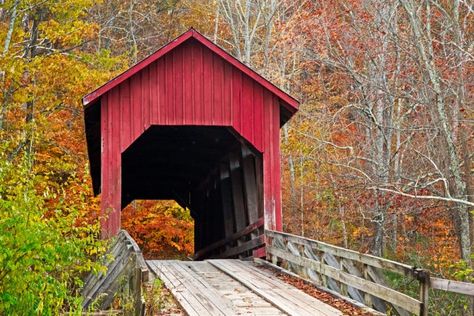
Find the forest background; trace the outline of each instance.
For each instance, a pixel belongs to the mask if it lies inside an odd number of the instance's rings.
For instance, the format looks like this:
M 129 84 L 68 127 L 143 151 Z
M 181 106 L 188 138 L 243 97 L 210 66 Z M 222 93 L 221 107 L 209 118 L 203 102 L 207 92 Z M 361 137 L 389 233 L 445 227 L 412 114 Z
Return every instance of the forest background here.
M 85 140 L 81 97 L 148 55 L 190 27 L 194 27 L 271 81 L 301 101 L 301 110 L 282 130 L 282 171 L 284 230 L 293 233 L 426 268 L 443 277 L 473 281 L 474 205 L 473 157 L 474 153 L 474 3 L 469 0 L 348 0 L 101 0 L 0 0 L 0 310 L 0 314 L 24 310 L 48 314 L 79 307 L 78 291 L 84 273 L 102 268 L 93 262 L 106 247 L 97 239 L 99 203 L 92 193 Z M 122 223 L 151 257 L 187 256 L 193 252 L 192 220 L 187 212 L 172 202 L 147 202 L 133 202 L 122 214 Z

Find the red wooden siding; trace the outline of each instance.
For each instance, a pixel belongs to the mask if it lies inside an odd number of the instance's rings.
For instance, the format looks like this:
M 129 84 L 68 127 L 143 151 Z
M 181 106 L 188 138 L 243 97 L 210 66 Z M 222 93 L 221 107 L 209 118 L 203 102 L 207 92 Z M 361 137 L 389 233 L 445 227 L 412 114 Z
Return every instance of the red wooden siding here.
M 187 42 L 138 73 L 104 94 L 101 104 L 102 108 L 110 105 L 121 114 L 119 121 L 121 127 L 117 130 L 120 135 L 120 148 L 122 152 L 151 125 L 191 125 L 214 126 L 231 126 L 257 149 L 262 153 L 264 148 L 264 125 L 262 120 L 264 116 L 273 115 L 279 116 L 279 100 L 270 93 L 266 92 L 262 86 L 241 72 L 236 68 L 224 63 L 220 57 L 206 49 L 196 42 Z M 279 128 L 279 120 L 275 130 Z M 185 59 L 186 55 L 190 60 Z
M 239 65 L 224 58 L 201 40 L 189 36 L 178 45 L 166 50 L 165 54 L 156 60 L 146 59 L 146 65 L 126 77 L 122 76 L 83 99 L 91 106 L 100 106 L 101 162 L 101 174 L 102 210 L 108 214 L 111 220 L 103 221 L 103 227 L 111 234 L 116 234 L 120 228 L 121 194 L 121 154 L 152 125 L 181 125 L 230 127 L 251 144 L 263 155 L 263 186 L 265 226 L 270 229 L 281 230 L 280 163 L 279 132 L 281 117 L 282 97 L 286 98 L 280 90 L 270 90 L 266 81 L 256 79 L 253 71 L 243 71 Z

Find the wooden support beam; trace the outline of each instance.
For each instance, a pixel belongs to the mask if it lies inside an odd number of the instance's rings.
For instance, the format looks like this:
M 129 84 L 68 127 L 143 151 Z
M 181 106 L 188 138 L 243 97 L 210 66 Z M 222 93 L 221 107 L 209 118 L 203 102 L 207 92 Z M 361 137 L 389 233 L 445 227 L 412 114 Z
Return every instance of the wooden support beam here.
M 258 204 L 258 218 L 260 218 L 264 216 L 264 190 L 263 185 L 264 181 L 263 174 L 263 158 L 260 154 L 257 158 L 256 156 L 255 165 L 255 175 L 257 188 Z
M 208 210 L 209 214 L 210 230 L 210 237 L 208 243 L 213 243 L 223 238 L 225 238 L 224 233 L 224 218 L 222 212 L 222 206 L 220 190 L 220 182 L 218 178 L 213 180 L 213 185 L 211 189 L 210 197 L 210 209 Z
M 231 183 L 229 165 L 226 163 L 220 163 L 220 185 L 222 209 L 225 239 L 232 235 L 236 231 L 235 226 L 233 214 L 232 185 Z
M 241 155 L 244 189 L 244 194 L 246 205 L 247 216 L 250 223 L 255 222 L 256 219 L 263 217 L 263 180 L 261 172 L 259 172 L 258 167 L 261 166 L 261 156 L 253 153 L 248 146 L 242 143 L 241 151 Z M 261 232 L 257 230 L 250 235 L 252 239 L 263 233 L 263 229 Z M 254 255 L 260 254 L 261 258 L 265 256 L 264 251 L 264 247 L 262 252 L 254 252 Z
M 194 260 L 199 260 L 203 258 L 207 257 L 216 249 L 224 246 L 227 244 L 253 232 L 253 231 L 263 227 L 264 223 L 264 219 L 260 217 L 256 222 L 249 225 L 242 230 L 237 232 L 226 238 L 220 240 L 215 243 L 210 245 L 195 252 Z
M 229 154 L 229 162 L 231 179 L 232 187 L 232 192 L 234 211 L 234 217 L 236 226 L 236 230 L 239 231 L 245 228 L 247 224 L 246 212 L 245 207 L 244 201 L 243 190 L 242 171 L 240 167 L 240 162 L 239 155 L 234 152 Z
M 201 209 L 202 225 L 201 230 L 202 228 L 202 247 L 206 247 L 209 243 L 210 228 L 209 221 L 209 209 L 211 205 L 210 200 L 210 189 L 209 189 L 205 191 L 203 208 Z
M 243 145 L 241 149 L 242 159 L 242 165 L 244 189 L 244 193 L 246 205 L 247 214 L 249 222 L 253 223 L 259 218 L 258 214 L 259 198 L 258 194 L 256 178 L 255 157 L 247 146 Z
M 195 218 L 194 225 L 194 248 L 195 252 L 196 252 L 203 248 L 202 237 L 202 219 L 200 218 Z

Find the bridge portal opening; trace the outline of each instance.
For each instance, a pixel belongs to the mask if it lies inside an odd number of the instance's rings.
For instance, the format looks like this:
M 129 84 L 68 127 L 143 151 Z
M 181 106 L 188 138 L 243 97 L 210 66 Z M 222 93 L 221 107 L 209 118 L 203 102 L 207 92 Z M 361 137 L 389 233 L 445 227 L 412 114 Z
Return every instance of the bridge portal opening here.
M 229 127 L 205 126 L 151 126 L 122 153 L 121 187 L 122 195 L 122 209 L 135 200 L 175 200 L 181 207 L 189 209 L 194 220 L 194 248 L 198 258 L 218 257 L 227 251 L 226 257 L 241 256 L 252 256 L 252 250 L 260 247 L 263 240 L 255 237 L 261 236 L 263 232 L 263 191 L 261 183 L 262 176 L 262 155 Z M 241 251 L 230 251 L 238 246 Z M 246 227 L 252 231 L 245 232 Z

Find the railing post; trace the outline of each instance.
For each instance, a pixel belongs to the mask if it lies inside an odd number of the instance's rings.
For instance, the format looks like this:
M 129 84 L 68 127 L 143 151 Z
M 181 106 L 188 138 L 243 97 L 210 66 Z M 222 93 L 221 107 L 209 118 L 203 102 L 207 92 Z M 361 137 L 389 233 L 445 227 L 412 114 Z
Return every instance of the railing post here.
M 343 283 L 344 282 L 339 282 L 339 285 L 341 292 L 342 295 L 347 297 L 348 295 L 348 288 L 347 284 Z M 340 271 L 344 272 L 344 265 L 343 263 L 344 259 L 339 257 L 338 258 L 339 267 Z
M 420 299 L 419 299 L 422 303 L 420 315 L 423 316 L 428 316 L 429 302 L 430 277 L 430 275 L 429 271 L 422 269 L 415 269 L 415 275 L 419 281 L 420 283 Z
M 273 260 L 271 260 L 272 256 L 270 254 L 269 250 L 268 252 L 268 247 L 272 245 L 271 237 L 267 234 L 266 230 L 264 230 L 265 242 L 265 250 L 266 260 L 270 262 Z
M 373 307 L 373 303 L 372 298 L 370 294 L 365 292 L 364 295 L 364 301 L 365 305 L 371 308 Z M 370 280 L 369 272 L 369 268 L 367 264 L 363 264 L 363 275 L 365 280 Z

